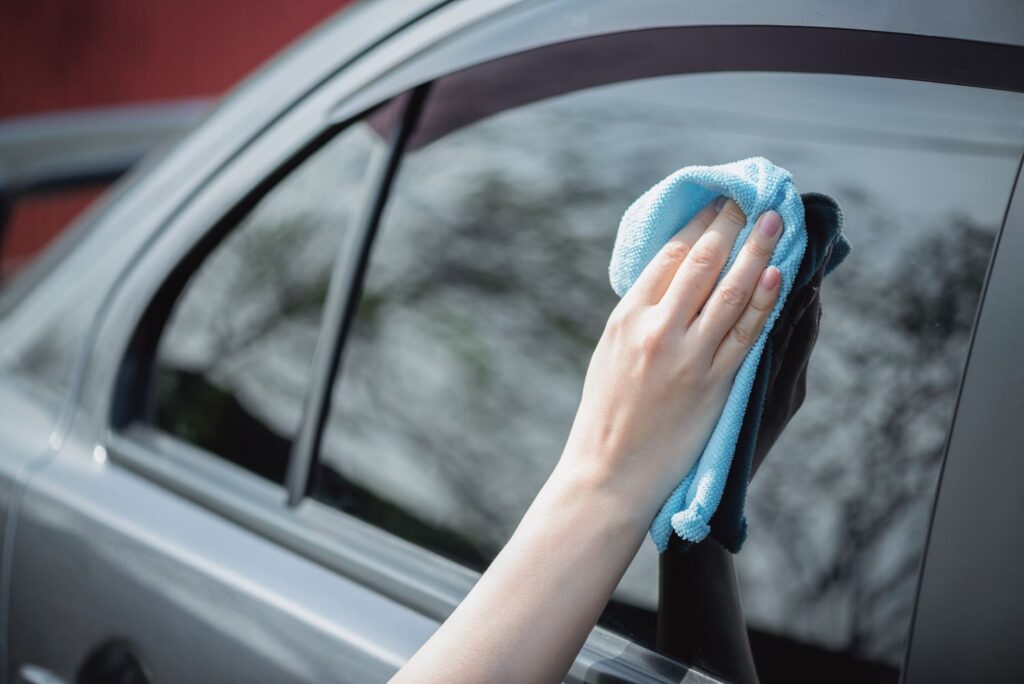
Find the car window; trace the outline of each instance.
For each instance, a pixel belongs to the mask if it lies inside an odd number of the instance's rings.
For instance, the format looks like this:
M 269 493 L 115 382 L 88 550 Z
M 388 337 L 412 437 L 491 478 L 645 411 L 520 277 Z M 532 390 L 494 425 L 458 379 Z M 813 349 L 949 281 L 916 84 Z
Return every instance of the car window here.
M 404 161 L 382 220 L 334 395 L 313 492 L 317 498 L 472 567 L 484 568 L 505 542 L 560 455 L 577 405 L 588 360 L 615 300 L 607 281 L 607 266 L 620 214 L 643 191 L 678 167 L 764 155 L 792 171 L 800 190 L 829 193 L 842 204 L 854 253 L 824 287 L 824 317 L 811 367 L 807 401 L 767 459 L 750 491 L 750 539 L 737 558 L 744 604 L 759 663 L 794 654 L 828 655 L 837 670 L 857 661 L 894 673 L 905 642 L 932 496 L 987 263 L 1020 157 L 1022 101 L 1017 94 L 869 77 L 772 73 L 721 73 L 641 79 L 562 95 L 456 125 L 462 100 L 436 86 L 420 128 L 447 131 L 421 137 Z M 657 604 L 657 553 L 647 540 L 620 585 L 603 622 L 649 642 Z
M 341 236 L 348 230 L 365 191 L 364 178 L 371 155 L 383 142 L 369 123 L 356 123 L 328 142 L 269 192 L 209 254 L 190 277 L 174 307 L 159 344 L 154 370 L 149 420 L 159 428 L 275 482 L 283 483 L 291 444 L 297 430 L 332 267 L 340 245 Z

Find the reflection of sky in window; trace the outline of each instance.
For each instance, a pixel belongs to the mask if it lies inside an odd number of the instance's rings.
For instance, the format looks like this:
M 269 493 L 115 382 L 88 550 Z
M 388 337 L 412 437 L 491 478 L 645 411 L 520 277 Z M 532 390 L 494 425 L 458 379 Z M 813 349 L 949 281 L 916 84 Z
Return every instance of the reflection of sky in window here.
M 870 78 L 788 74 L 717 74 L 663 78 L 599 88 L 507 111 L 426 146 L 407 159 L 384 221 L 366 289 L 374 313 L 362 313 L 347 351 L 342 384 L 325 441 L 325 459 L 354 480 L 428 521 L 466 533 L 493 553 L 508 536 L 562 450 L 592 347 L 613 301 L 604 275 L 615 227 L 623 209 L 646 188 L 680 166 L 764 155 L 791 170 L 801 190 L 831 193 L 844 206 L 855 253 L 826 288 L 824 322 L 812 368 L 807 404 L 777 446 L 752 489 L 751 538 L 738 560 L 747 614 L 754 625 L 840 648 L 859 638 L 858 650 L 894 661 L 899 656 L 937 463 L 967 338 L 962 329 L 930 342 L 924 359 L 919 338 L 889 324 L 901 316 L 901 265 L 921 255 L 922 244 L 948 245 L 938 256 L 961 254 L 961 240 L 980 240 L 981 255 L 1001 219 L 1021 149 L 1024 100 L 1014 94 Z M 859 500 L 872 497 L 902 500 L 858 558 L 844 558 L 844 525 Z M 618 597 L 645 606 L 656 605 L 656 555 L 647 543 L 619 588 Z M 897 439 L 906 456 L 884 471 L 861 451 L 895 445 L 877 434 L 901 398 L 911 405 Z M 941 265 L 911 268 L 912 295 L 928 302 L 940 297 Z M 817 576 L 838 562 L 856 571 L 818 595 L 811 592 Z M 861 607 L 854 603 L 875 587 L 888 593 Z M 973 270 L 972 288 L 985 264 L 977 259 L 963 267 Z M 779 537 L 798 539 L 786 549 Z M 921 400 L 922 386 L 936 394 Z

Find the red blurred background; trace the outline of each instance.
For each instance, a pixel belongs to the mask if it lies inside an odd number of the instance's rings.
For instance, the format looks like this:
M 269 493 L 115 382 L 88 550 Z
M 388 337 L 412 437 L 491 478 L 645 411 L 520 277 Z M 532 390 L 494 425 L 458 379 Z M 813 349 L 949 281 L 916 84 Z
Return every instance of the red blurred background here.
M 302 34 L 352 0 L 146 0 L 3 0 L 0 4 L 0 121 L 40 114 L 128 104 L 169 101 L 218 96 Z M 99 194 L 101 189 L 32 196 L 15 203 L 7 235 L 0 272 L 8 273 L 26 262 Z

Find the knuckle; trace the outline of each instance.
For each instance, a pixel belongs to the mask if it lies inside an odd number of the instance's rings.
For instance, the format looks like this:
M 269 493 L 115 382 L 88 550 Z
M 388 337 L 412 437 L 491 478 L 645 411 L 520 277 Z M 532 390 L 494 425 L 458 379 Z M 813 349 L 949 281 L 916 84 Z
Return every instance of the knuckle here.
M 720 214 L 725 220 L 735 224 L 742 225 L 746 223 L 746 215 L 735 201 L 729 200 L 724 206 Z
M 640 352 L 649 357 L 658 355 L 666 345 L 668 338 L 667 330 L 664 326 L 658 325 L 648 325 L 639 334 L 637 342 Z
M 758 259 L 766 259 L 771 256 L 773 250 L 773 246 L 765 243 L 760 240 L 755 238 L 747 241 L 745 248 L 749 255 Z
M 694 382 L 695 374 L 695 369 L 693 365 L 687 362 L 678 364 L 672 375 L 675 383 L 681 385 L 692 387 L 697 383 Z
M 741 356 L 737 360 L 735 352 L 717 357 L 711 367 L 711 374 L 713 378 L 719 385 L 727 388 L 731 386 L 731 381 L 737 370 L 737 361 L 743 357 Z M 727 390 L 723 393 L 727 395 Z
M 620 305 L 615 307 L 609 316 L 606 325 L 606 332 L 616 335 L 621 333 L 629 327 L 630 313 L 626 307 L 621 305 L 622 303 L 620 300 Z
M 680 240 L 670 240 L 662 249 L 662 253 L 665 258 L 672 262 L 682 262 L 690 251 L 688 246 Z
M 751 307 L 761 318 L 765 317 L 769 314 L 773 307 L 774 303 L 772 299 L 755 297 L 751 302 Z
M 746 297 L 744 292 L 736 286 L 732 285 L 724 285 L 719 288 L 718 295 L 719 300 L 724 304 L 730 307 L 738 307 L 746 303 Z
M 690 253 L 690 260 L 693 265 L 702 269 L 711 267 L 718 262 L 718 255 L 715 249 L 708 245 L 696 245 Z
M 674 369 L 674 378 L 677 383 L 684 384 L 688 387 L 702 391 L 706 389 L 711 378 L 710 367 L 700 362 L 700 360 L 689 356 L 683 355 L 679 362 Z
M 712 224 L 717 214 L 710 206 L 698 212 L 693 222 L 703 229 L 707 229 Z
M 731 334 L 732 338 L 738 343 L 744 347 L 747 347 L 753 344 L 755 337 L 750 327 L 743 325 L 737 325 L 732 329 Z

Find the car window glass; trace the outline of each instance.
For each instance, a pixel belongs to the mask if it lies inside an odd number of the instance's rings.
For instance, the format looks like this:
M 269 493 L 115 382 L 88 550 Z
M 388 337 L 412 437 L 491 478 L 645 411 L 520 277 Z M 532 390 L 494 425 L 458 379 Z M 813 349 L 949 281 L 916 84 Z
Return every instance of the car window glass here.
M 364 122 L 348 127 L 273 188 L 210 254 L 190 278 L 174 308 L 159 345 L 153 380 L 151 420 L 161 429 L 278 483 L 283 483 L 289 451 L 298 426 L 331 270 L 344 232 L 350 228 L 353 215 L 363 198 L 365 169 L 375 149 L 383 144 L 374 129 Z
M 984 274 L 1022 150 L 1020 95 L 952 86 L 851 76 L 768 73 L 720 73 L 652 78 L 594 88 L 510 109 L 430 140 L 405 158 L 383 219 L 335 391 L 314 490 L 315 497 L 470 566 L 484 568 L 506 541 L 561 452 L 576 408 L 588 359 L 615 300 L 607 281 L 608 260 L 620 214 L 635 197 L 676 168 L 763 155 L 792 171 L 799 189 L 833 195 L 843 206 L 854 253 L 823 288 L 824 313 L 805 404 L 769 456 L 750 491 L 750 539 L 737 558 L 744 605 L 759 662 L 784 654 L 823 657 L 836 669 L 863 662 L 894 674 L 905 641 L 931 501 Z M 648 540 L 619 586 L 603 622 L 650 643 L 657 601 L 657 554 Z M 458 108 L 459 101 L 430 100 L 430 108 Z

